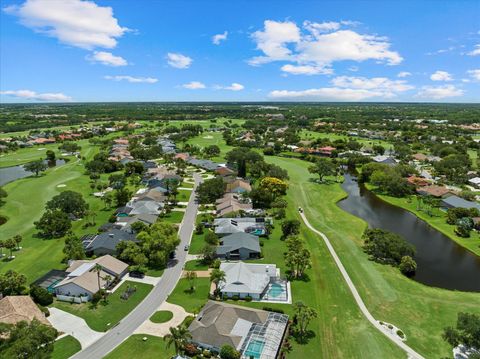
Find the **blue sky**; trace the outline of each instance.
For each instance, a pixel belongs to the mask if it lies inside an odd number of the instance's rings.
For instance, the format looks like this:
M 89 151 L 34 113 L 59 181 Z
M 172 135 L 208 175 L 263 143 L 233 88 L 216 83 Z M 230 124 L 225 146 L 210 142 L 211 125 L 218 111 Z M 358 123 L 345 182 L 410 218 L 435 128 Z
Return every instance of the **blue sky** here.
M 405 101 L 428 102 L 480 102 L 480 1 L 234 1 L 189 1 L 117 0 L 113 1 L 53 0 L 2 0 L 0 18 L 0 102 L 101 101 Z

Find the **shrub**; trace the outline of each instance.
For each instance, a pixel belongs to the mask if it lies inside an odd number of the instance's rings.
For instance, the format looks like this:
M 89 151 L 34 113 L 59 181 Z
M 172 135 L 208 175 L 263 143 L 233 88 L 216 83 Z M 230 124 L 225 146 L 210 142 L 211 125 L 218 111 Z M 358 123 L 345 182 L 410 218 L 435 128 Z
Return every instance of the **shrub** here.
M 244 301 L 251 302 L 253 298 L 251 296 L 247 296 L 244 298 L 246 300 Z
M 197 355 L 198 351 L 198 350 L 195 345 L 189 343 L 184 346 L 185 353 L 190 357 L 193 357 Z
M 41 310 L 43 314 L 44 312 L 45 317 L 49 317 L 50 315 L 49 309 L 48 308 L 37 304 L 37 306 L 40 310 L 40 312 Z
M 35 303 L 39 304 L 42 306 L 47 306 L 53 303 L 53 295 L 43 288 L 38 286 L 32 286 L 30 289 L 30 295 Z
M 240 358 L 240 354 L 236 349 L 231 346 L 227 344 L 226 344 L 222 346 L 220 352 L 220 358 L 223 359 L 238 359 Z
M 209 350 L 205 349 L 205 351 L 204 349 L 202 353 L 203 357 L 204 357 L 208 359 L 209 358 L 211 358 L 212 354 Z
M 278 309 L 266 306 L 265 305 L 262 309 L 265 311 L 275 312 L 277 313 L 284 314 L 284 311 L 282 309 Z
M 237 295 L 234 295 L 234 297 L 233 295 L 231 299 L 235 301 L 237 301 L 241 298 Z
M 399 266 L 401 273 L 407 276 L 412 276 L 416 273 L 417 265 L 415 261 L 412 257 L 408 256 L 404 256 L 403 258 L 402 256 L 401 262 Z
M 97 303 L 102 299 L 103 295 L 103 290 L 99 290 L 99 291 L 95 293 L 92 297 L 92 303 L 95 304 Z
M 400 337 L 403 338 L 405 337 L 404 333 L 400 330 L 397 330 L 396 334 Z
M 366 229 L 362 237 L 364 240 L 363 250 L 368 254 L 369 254 L 371 259 L 377 262 L 386 264 L 399 265 L 403 257 L 408 256 L 413 257 L 415 253 L 415 247 L 406 241 L 400 236 L 394 233 L 379 229 Z

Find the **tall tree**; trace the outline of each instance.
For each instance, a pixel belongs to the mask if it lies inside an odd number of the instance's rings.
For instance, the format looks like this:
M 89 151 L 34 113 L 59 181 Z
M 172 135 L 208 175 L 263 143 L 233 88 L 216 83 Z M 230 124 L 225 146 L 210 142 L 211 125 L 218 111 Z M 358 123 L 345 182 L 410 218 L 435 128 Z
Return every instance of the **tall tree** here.
M 190 286 L 190 291 L 195 291 L 195 284 L 197 277 L 197 273 L 194 271 L 187 271 L 185 277 L 188 281 Z
M 31 172 L 35 173 L 35 176 L 38 176 L 40 172 L 44 172 L 48 167 L 48 166 L 42 159 L 31 162 L 28 163 L 23 166 L 25 170 Z
M 313 308 L 306 306 L 303 302 L 299 301 L 294 304 L 294 312 L 296 323 L 297 323 L 296 328 L 298 329 L 298 333 L 301 338 L 304 338 L 307 331 L 308 326 L 313 319 L 317 318 L 318 314 Z
M 25 286 L 27 279 L 25 276 L 19 273 L 12 270 L 8 270 L 3 274 L 0 275 L 0 293 L 4 296 L 15 295 L 19 295 L 23 294 L 25 290 Z
M 215 284 L 215 294 L 218 294 L 220 281 L 221 282 L 224 281 L 226 276 L 225 272 L 217 268 L 214 268 L 211 273 L 210 276 L 210 281 Z
M 169 330 L 170 333 L 164 336 L 163 339 L 167 342 L 166 347 L 169 348 L 173 345 L 175 349 L 175 353 L 178 355 L 182 355 L 184 352 L 185 346 L 189 341 L 192 338 L 190 333 L 186 327 L 182 325 L 176 327 L 170 327 Z
M 315 163 L 315 164 L 309 167 L 308 171 L 313 174 L 317 174 L 319 177 L 319 182 L 323 182 L 324 177 L 328 176 L 332 176 L 335 175 L 335 171 L 336 167 L 329 159 L 325 158 L 319 158 Z
M 473 353 L 469 358 L 480 359 L 480 316 L 477 314 L 462 312 L 458 312 L 456 327 L 448 327 L 444 329 L 443 337 L 451 346 L 455 347 L 461 344 L 465 346 L 467 349 L 471 349 Z

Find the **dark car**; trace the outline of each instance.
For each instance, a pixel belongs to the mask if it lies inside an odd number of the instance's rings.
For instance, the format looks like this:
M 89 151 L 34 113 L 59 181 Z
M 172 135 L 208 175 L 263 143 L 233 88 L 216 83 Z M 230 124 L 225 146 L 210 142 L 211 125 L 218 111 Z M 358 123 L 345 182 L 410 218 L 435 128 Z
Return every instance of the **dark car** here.
M 189 250 L 189 245 L 185 245 L 184 250 L 187 251 Z
M 137 278 L 141 278 L 141 279 L 145 277 L 145 274 L 143 272 L 137 271 L 132 271 L 129 273 L 130 277 Z

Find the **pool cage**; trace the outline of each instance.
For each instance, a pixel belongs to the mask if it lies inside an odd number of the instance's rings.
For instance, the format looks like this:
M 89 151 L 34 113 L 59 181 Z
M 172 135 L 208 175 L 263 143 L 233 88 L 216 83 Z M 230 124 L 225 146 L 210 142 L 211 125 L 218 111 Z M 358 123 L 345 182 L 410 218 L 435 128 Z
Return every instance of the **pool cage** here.
M 241 348 L 242 359 L 275 359 L 280 349 L 288 323 L 288 316 L 284 314 L 270 312 L 265 323 L 262 324 L 256 323 L 252 325 Z

